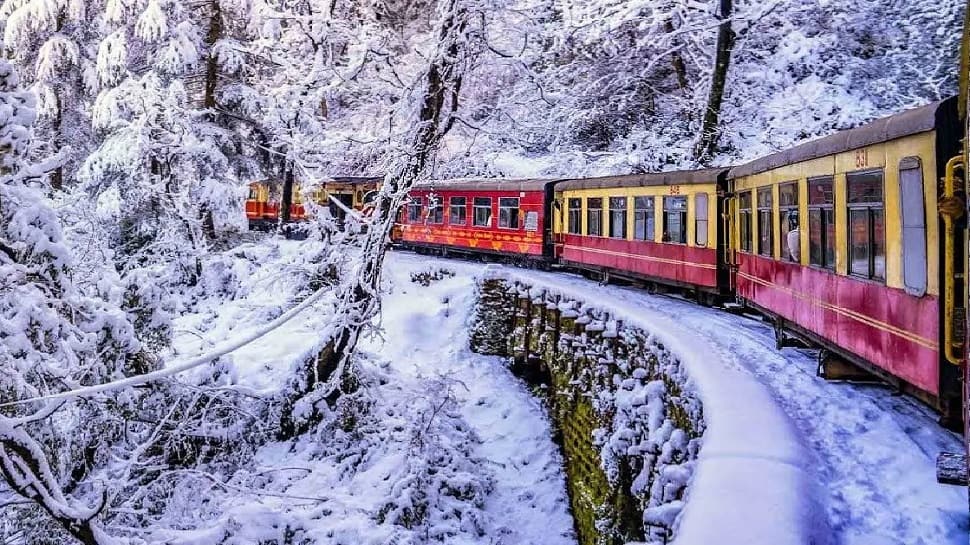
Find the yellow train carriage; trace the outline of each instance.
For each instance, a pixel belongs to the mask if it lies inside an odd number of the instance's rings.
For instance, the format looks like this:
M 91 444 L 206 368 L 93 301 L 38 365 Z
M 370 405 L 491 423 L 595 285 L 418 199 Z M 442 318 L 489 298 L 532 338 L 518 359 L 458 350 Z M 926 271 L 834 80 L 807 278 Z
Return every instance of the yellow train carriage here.
M 723 229 L 719 229 L 722 198 L 726 185 L 726 169 L 703 170 L 566 180 L 557 183 L 554 225 L 557 256 L 562 264 L 598 271 L 611 275 L 694 289 L 706 296 L 719 295 L 726 290 L 726 273 L 719 265 L 718 256 L 724 249 Z
M 780 345 L 791 334 L 825 347 L 832 353 L 912 391 L 951 417 L 958 417 L 959 397 L 955 366 L 945 363 L 947 343 L 941 323 L 941 295 L 945 279 L 940 266 L 943 247 L 937 212 L 938 184 L 946 160 L 957 149 L 956 102 L 949 100 L 879 120 L 857 129 L 846 131 L 731 169 L 730 176 L 733 193 L 729 201 L 731 228 L 730 264 L 738 299 L 774 317 Z

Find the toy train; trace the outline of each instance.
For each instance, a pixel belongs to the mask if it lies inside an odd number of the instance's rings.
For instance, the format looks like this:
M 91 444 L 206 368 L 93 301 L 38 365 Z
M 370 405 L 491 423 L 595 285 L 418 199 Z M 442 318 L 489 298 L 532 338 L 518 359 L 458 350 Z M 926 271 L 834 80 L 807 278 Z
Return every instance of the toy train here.
M 942 423 L 954 429 L 968 423 L 966 351 L 968 239 L 965 184 L 956 176 L 967 160 L 956 97 L 846 130 L 736 167 L 576 179 L 458 180 L 428 182 L 412 189 L 391 237 L 395 245 L 423 252 L 471 254 L 546 267 L 564 268 L 639 283 L 652 290 L 680 290 L 703 304 L 755 310 L 773 323 L 778 348 L 796 342 L 819 347 L 819 373 L 828 378 L 878 377 L 926 402 L 940 413 Z M 312 198 L 321 203 L 339 199 L 344 206 L 331 206 L 331 213 L 340 218 L 346 209 L 364 207 L 367 193 L 377 188 L 380 178 L 339 178 L 316 192 Z M 277 223 L 280 207 L 263 184 L 255 184 L 245 209 L 254 229 Z M 940 480 L 965 483 L 967 464 L 962 455 L 946 458 Z M 290 217 L 298 222 L 307 217 L 296 187 Z
M 344 176 L 332 178 L 316 187 L 304 196 L 298 183 L 293 185 L 288 205 L 284 204 L 279 185 L 268 181 L 249 183 L 249 195 L 245 202 L 245 210 L 250 230 L 272 230 L 281 222 L 281 211 L 284 207 L 289 206 L 289 221 L 297 223 L 305 221 L 308 217 L 304 199 L 309 199 L 318 205 L 328 207 L 331 215 L 341 224 L 344 220 L 348 210 L 365 211 L 383 178 L 363 176 L 359 177 Z
M 774 323 L 778 347 L 797 341 L 820 347 L 820 372 L 830 378 L 847 378 L 865 371 L 913 394 L 939 411 L 945 424 L 953 428 L 963 423 L 965 319 L 966 222 L 962 191 L 956 191 L 954 161 L 962 146 L 956 99 L 949 99 L 804 144 L 733 168 L 571 179 L 441 181 L 416 186 L 400 216 L 394 243 L 419 251 L 486 255 L 545 266 L 564 267 L 642 284 L 651 289 L 679 289 L 707 305 L 724 303 L 755 309 Z M 956 213 L 940 215 L 949 203 Z

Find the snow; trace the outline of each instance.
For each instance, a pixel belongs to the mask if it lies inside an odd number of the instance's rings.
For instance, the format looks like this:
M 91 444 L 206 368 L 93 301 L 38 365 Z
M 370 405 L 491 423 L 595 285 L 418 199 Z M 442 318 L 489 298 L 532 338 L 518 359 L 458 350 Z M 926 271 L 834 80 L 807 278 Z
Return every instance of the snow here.
M 831 383 L 816 377 L 814 351 L 787 349 L 777 353 L 770 327 L 756 320 L 708 309 L 672 297 L 652 296 L 636 289 L 599 285 L 571 274 L 520 270 L 490 264 L 488 273 L 546 288 L 585 301 L 657 334 L 686 364 L 702 398 L 708 427 L 676 543 L 837 543 L 857 545 L 966 543 L 969 529 L 966 488 L 936 484 L 934 461 L 939 451 L 961 451 L 960 438 L 938 427 L 932 412 L 911 399 L 897 396 L 881 386 Z M 481 274 L 481 266 L 448 262 L 451 268 L 465 274 Z M 418 259 L 396 254 L 396 260 Z
M 253 463 L 229 476 L 201 476 L 176 503 L 184 510 L 219 513 L 195 530 L 155 529 L 149 540 L 183 544 L 208 543 L 251 543 L 292 532 L 320 543 L 366 544 L 443 542 L 448 544 L 573 545 L 575 540 L 560 457 L 544 407 L 498 358 L 471 353 L 467 338 L 475 297 L 475 278 L 469 275 L 439 278 L 426 288 L 412 282 L 410 273 L 428 270 L 420 260 L 399 264 L 395 258 L 388 266 L 380 334 L 363 339 L 361 346 L 362 374 L 375 382 L 354 432 L 326 427 L 291 441 L 270 442 L 256 453 Z M 192 355 L 245 335 L 294 305 L 302 243 L 271 239 L 236 250 L 240 281 L 233 298 L 200 302 L 197 312 L 177 319 L 175 345 L 180 355 Z M 237 350 L 220 364 L 231 372 L 233 385 L 264 396 L 280 388 L 291 373 L 294 357 L 316 343 L 333 304 L 325 299 L 269 335 Z M 429 524 L 412 528 L 392 523 L 394 516 L 409 517 L 401 506 L 416 505 L 430 494 Z M 214 487 L 208 504 L 199 504 L 197 486 Z M 459 500 L 445 494 L 436 496 L 439 485 L 462 489 Z
M 408 274 L 429 269 L 421 260 L 400 260 L 395 254 L 389 262 L 396 287 L 383 303 L 384 340 L 368 342 L 365 347 L 393 363 L 394 368 L 418 380 L 431 376 L 445 376 L 461 384 L 457 393 L 463 405 L 462 414 L 482 440 L 475 453 L 493 469 L 496 493 L 490 496 L 485 509 L 498 522 L 492 537 L 497 543 L 518 544 L 560 544 L 574 543 L 560 455 L 553 444 L 547 416 L 540 402 L 506 368 L 501 358 L 476 355 L 468 349 L 468 325 L 476 295 L 474 278 L 466 275 L 442 280 L 426 288 L 401 281 Z
M 696 471 L 674 541 L 678 545 L 708 544 L 716 542 L 775 545 L 787 543 L 829 543 L 831 534 L 824 521 L 810 474 L 804 469 L 811 466 L 811 461 L 790 420 L 763 386 L 750 375 L 718 358 L 718 348 L 669 317 L 643 307 L 634 296 L 617 297 L 591 291 L 590 282 L 577 282 L 573 277 L 521 271 L 491 266 L 487 274 L 520 281 L 536 287 L 543 287 L 570 298 L 585 301 L 651 333 L 669 350 L 683 362 L 702 399 L 707 426 Z

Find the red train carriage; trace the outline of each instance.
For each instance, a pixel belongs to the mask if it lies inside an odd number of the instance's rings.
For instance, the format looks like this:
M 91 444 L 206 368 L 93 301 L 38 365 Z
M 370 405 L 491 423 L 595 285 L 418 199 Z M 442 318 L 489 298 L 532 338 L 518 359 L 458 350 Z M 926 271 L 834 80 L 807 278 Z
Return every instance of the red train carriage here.
M 960 366 L 951 362 L 955 338 L 944 324 L 942 298 L 963 263 L 951 263 L 956 269 L 941 266 L 946 254 L 937 211 L 938 187 L 947 159 L 958 150 L 959 133 L 954 101 L 949 100 L 896 115 L 736 167 L 729 172 L 734 194 L 730 200 L 733 250 L 729 255 L 738 299 L 775 319 L 779 345 L 792 335 L 823 346 L 822 372 L 838 377 L 858 366 L 914 393 L 941 411 L 945 421 L 954 426 L 961 420 Z
M 594 270 L 612 275 L 693 289 L 708 302 L 728 293 L 728 271 L 720 265 L 726 247 L 721 220 L 727 169 L 703 170 L 617 176 L 570 180 L 556 183 L 557 217 L 555 223 L 557 256 L 561 264 L 577 268 Z
M 401 245 L 408 248 L 441 250 L 464 253 L 482 253 L 520 257 L 538 261 L 551 258 L 552 248 L 547 235 L 550 227 L 549 205 L 554 180 L 458 180 L 420 184 L 410 192 L 409 201 L 402 212 L 399 235 Z

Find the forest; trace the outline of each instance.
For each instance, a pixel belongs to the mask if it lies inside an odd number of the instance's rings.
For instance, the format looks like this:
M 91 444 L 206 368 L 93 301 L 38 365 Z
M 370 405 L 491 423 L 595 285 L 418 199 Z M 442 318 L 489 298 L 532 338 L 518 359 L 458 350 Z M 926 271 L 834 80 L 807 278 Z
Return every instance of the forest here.
M 284 478 L 280 468 L 261 474 L 253 461 L 270 446 L 287 452 L 314 441 L 313 458 L 351 473 L 383 444 L 382 372 L 360 354 L 359 344 L 378 329 L 387 240 L 409 188 L 421 181 L 444 178 L 587 176 L 730 165 L 956 93 L 959 40 L 965 3 L 945 0 L 1 0 L 0 9 L 0 518 L 0 543 L 363 543 L 361 536 L 323 539 L 333 509 L 292 510 L 261 505 L 256 491 Z M 229 341 L 188 357 L 173 344 L 189 314 L 217 315 L 221 304 L 239 297 L 256 255 L 242 208 L 250 182 L 297 183 L 307 191 L 335 176 L 384 175 L 370 228 L 344 231 L 321 212 L 296 253 L 272 256 L 286 284 L 263 315 L 253 316 L 254 336 L 264 335 L 310 305 L 325 305 L 317 337 L 309 348 L 277 364 L 278 386 L 257 391 L 235 383 Z M 408 530 L 398 543 L 454 542 L 453 536 L 482 532 L 473 522 L 490 485 L 476 470 L 461 427 L 432 404 L 404 420 L 409 462 L 395 478 L 395 494 L 365 518 L 370 525 Z M 434 399 L 449 400 L 454 385 L 435 382 Z M 443 480 L 463 492 L 441 493 Z M 279 493 L 290 504 L 308 499 Z

